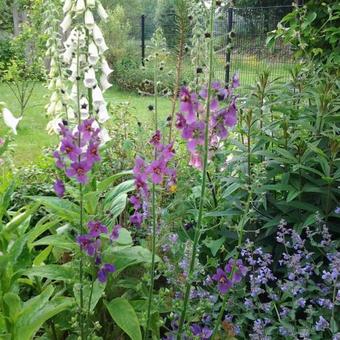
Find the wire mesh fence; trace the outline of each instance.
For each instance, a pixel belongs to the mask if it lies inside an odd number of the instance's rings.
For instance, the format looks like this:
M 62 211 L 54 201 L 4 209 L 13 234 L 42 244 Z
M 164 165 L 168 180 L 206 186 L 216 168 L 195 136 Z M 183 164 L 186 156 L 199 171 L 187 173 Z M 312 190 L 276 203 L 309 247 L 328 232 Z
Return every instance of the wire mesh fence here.
M 228 80 L 231 75 L 237 72 L 241 79 L 242 84 L 247 85 L 251 84 L 255 81 L 257 73 L 267 68 L 270 72 L 272 77 L 279 78 L 286 80 L 289 75 L 289 70 L 293 63 L 292 53 L 290 46 L 286 45 L 282 42 L 278 42 L 274 49 L 269 49 L 266 45 L 266 41 L 268 33 L 276 28 L 282 17 L 294 9 L 292 6 L 270 6 L 262 7 L 231 8 L 225 11 L 215 22 L 215 38 L 214 42 L 215 48 L 215 52 L 214 73 L 215 77 L 222 81 Z M 157 27 L 152 18 L 144 17 L 141 21 L 140 30 L 141 44 L 141 57 L 148 56 L 148 46 L 151 38 Z M 167 41 L 168 49 L 173 50 L 176 48 L 177 38 L 175 19 L 174 13 L 169 13 L 166 18 L 161 19 L 160 25 L 163 31 Z M 190 57 L 185 59 L 184 67 L 190 68 Z M 190 47 L 190 36 L 187 43 Z

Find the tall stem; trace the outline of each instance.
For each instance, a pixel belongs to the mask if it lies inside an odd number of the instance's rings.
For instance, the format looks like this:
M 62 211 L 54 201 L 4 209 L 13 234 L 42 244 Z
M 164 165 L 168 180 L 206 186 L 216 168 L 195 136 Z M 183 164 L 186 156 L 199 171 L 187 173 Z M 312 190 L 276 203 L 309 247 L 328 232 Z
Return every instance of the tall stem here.
M 85 331 L 84 326 L 84 306 L 83 281 L 84 277 L 83 262 L 83 254 L 81 250 L 80 255 L 79 269 L 80 291 L 80 324 L 81 340 L 86 339 Z M 79 41 L 78 37 L 77 52 L 77 100 L 78 120 L 78 124 L 80 127 L 81 121 L 80 95 L 80 58 Z M 80 230 L 80 234 L 84 234 L 83 221 L 83 185 L 79 183 L 79 194 L 80 214 L 79 218 Z M 78 142 L 79 148 L 81 144 L 80 135 L 79 133 Z M 77 160 L 80 161 L 80 159 Z
M 220 312 L 216 321 L 216 322 L 211 339 L 214 339 L 214 337 L 219 329 L 222 319 L 226 305 L 228 297 L 228 296 L 227 292 L 224 296 L 223 301 Z
M 156 226 L 157 222 L 156 209 L 156 188 L 154 183 L 152 186 L 152 257 L 150 275 L 150 283 L 148 301 L 147 319 L 145 332 L 144 335 L 144 340 L 148 338 L 149 331 L 151 320 L 151 308 L 153 297 L 155 266 L 156 239 Z M 155 114 L 154 118 L 155 128 L 156 132 L 158 129 L 158 82 L 157 69 L 158 61 L 156 56 L 154 71 L 154 106 Z M 154 160 L 157 155 L 155 150 Z
M 155 264 L 156 241 L 156 202 L 155 184 L 153 184 L 152 187 L 152 218 L 153 222 L 152 229 L 152 258 L 151 269 L 150 273 L 151 279 L 149 291 L 148 304 L 147 319 L 147 323 L 145 331 L 144 338 L 146 340 L 148 336 L 151 320 L 151 309 L 153 297 L 154 282 Z
M 207 174 L 208 159 L 209 143 L 209 125 L 210 115 L 211 93 L 212 74 L 213 68 L 213 47 L 214 25 L 215 1 L 211 1 L 210 24 L 210 43 L 209 66 L 208 96 L 206 106 L 205 132 L 204 155 L 202 176 L 201 191 L 197 225 L 195 231 L 194 239 L 190 263 L 188 275 L 188 280 L 186 284 L 185 291 L 184 300 L 179 325 L 177 336 L 177 340 L 181 340 L 181 335 L 186 317 L 187 309 L 191 288 L 191 283 L 193 274 L 195 267 L 195 263 L 199 241 L 201 236 L 203 213 L 204 201 L 206 188 Z

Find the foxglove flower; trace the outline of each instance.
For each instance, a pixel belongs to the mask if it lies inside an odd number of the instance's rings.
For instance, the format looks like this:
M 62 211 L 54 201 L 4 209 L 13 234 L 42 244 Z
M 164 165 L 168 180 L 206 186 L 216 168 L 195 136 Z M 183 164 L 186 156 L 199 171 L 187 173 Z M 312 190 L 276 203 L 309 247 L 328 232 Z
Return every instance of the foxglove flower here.
M 108 17 L 108 15 L 106 11 L 100 2 L 98 2 L 97 9 L 99 15 L 103 21 L 107 21 Z
M 63 13 L 66 14 L 67 12 L 71 10 L 72 6 L 72 0 L 65 0 L 63 7 Z
M 72 22 L 72 18 L 70 13 L 68 13 L 64 18 L 61 24 L 60 25 L 61 29 L 62 28 L 63 33 L 64 33 L 69 30 L 69 29 L 71 26 Z
M 99 86 L 94 86 L 93 89 L 93 101 L 94 105 L 98 106 L 98 107 L 104 104 L 105 104 L 105 102 L 101 89 L 100 90 Z
M 91 10 L 87 9 L 89 10 L 86 10 L 85 14 L 85 18 L 84 23 L 85 21 L 85 26 L 89 29 L 93 29 L 95 27 L 95 23 L 93 15 Z
M 75 12 L 80 13 L 84 12 L 86 8 L 85 1 L 86 0 L 77 0 L 75 8 Z
M 86 252 L 88 256 L 92 257 L 95 256 L 100 249 L 101 243 L 99 239 L 95 239 L 90 235 L 81 235 L 77 237 L 77 241 L 80 246 L 81 250 L 85 251 Z
M 76 162 L 71 164 L 71 165 L 66 171 L 66 173 L 68 177 L 75 177 L 79 183 L 84 184 L 88 183 L 88 178 L 87 174 L 91 169 L 91 162 L 87 161 L 79 161 L 81 162 Z
M 90 67 L 85 73 L 84 84 L 85 87 L 90 88 L 91 88 L 98 84 L 97 83 L 95 72 L 96 71 L 92 68 L 94 67 Z

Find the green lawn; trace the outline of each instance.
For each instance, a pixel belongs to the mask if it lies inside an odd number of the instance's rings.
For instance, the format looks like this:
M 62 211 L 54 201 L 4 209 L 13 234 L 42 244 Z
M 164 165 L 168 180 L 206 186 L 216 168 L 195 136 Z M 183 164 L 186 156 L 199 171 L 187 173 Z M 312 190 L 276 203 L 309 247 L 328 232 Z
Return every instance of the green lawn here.
M 23 166 L 27 164 L 32 163 L 41 155 L 44 148 L 48 147 L 55 146 L 58 140 L 57 135 L 48 135 L 46 129 L 48 118 L 46 117 L 44 107 L 48 102 L 49 92 L 42 84 L 38 84 L 35 89 L 22 121 L 20 122 L 17 136 L 13 136 L 13 141 L 11 144 L 14 151 L 14 163 L 18 166 Z M 136 115 L 140 121 L 147 121 L 152 117 L 147 106 L 153 102 L 152 98 L 138 96 L 134 93 L 121 91 L 115 88 L 111 88 L 105 95 L 107 101 L 116 104 L 120 102 L 130 101 Z M 13 114 L 17 116 L 19 111 L 19 106 L 14 97 L 6 85 L 0 83 L 0 101 L 4 101 Z M 170 99 L 161 98 L 159 102 L 159 113 L 164 117 L 169 113 L 171 106 Z M 2 117 L 0 117 L 0 136 L 7 134 L 12 134 L 8 128 L 4 125 Z

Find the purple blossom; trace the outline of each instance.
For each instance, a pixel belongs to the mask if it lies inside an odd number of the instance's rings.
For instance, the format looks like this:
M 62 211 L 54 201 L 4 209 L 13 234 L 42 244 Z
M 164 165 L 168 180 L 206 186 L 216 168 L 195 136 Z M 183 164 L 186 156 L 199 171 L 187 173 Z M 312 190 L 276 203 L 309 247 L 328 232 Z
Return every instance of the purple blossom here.
M 195 153 L 191 153 L 191 157 L 189 163 L 189 165 L 194 167 L 195 168 L 202 170 L 203 168 L 203 163 L 202 158 L 198 152 L 193 152 Z
M 135 225 L 135 226 L 140 227 L 143 222 L 144 218 L 143 220 L 143 215 L 140 213 L 136 211 L 130 218 L 130 222 Z
M 64 196 L 65 192 L 65 186 L 62 180 L 58 179 L 57 179 L 54 184 L 54 189 L 58 197 L 62 198 Z
M 60 153 L 58 151 L 54 151 L 53 155 L 55 159 L 56 163 L 56 165 L 59 169 L 63 169 L 65 168 L 65 164 L 62 159 Z
M 66 175 L 69 177 L 75 177 L 79 183 L 84 184 L 86 184 L 88 180 L 87 174 L 91 169 L 92 164 L 87 161 L 79 161 L 81 162 L 72 163 L 70 169 L 69 167 L 66 171 Z
M 71 136 L 70 136 L 68 137 L 67 137 L 62 140 L 60 150 L 68 156 L 70 160 L 75 161 L 73 162 L 77 161 L 81 153 L 81 151 L 79 147 L 75 145 L 73 140 Z
M 101 244 L 99 239 L 92 239 L 94 238 L 90 235 L 81 235 L 77 237 L 77 241 L 83 251 L 85 251 L 88 255 L 92 257 L 99 251 L 100 247 Z
M 225 271 L 222 270 L 224 269 L 218 268 L 215 275 L 211 276 L 213 280 L 218 282 L 218 288 L 221 294 L 226 294 L 233 284 L 231 280 L 229 280 Z
M 335 210 L 335 214 L 340 214 L 340 207 L 337 207 Z
M 160 184 L 163 180 L 166 170 L 166 163 L 162 160 L 154 160 L 147 169 L 147 172 L 151 175 L 151 179 L 152 183 L 156 184 Z
M 101 160 L 99 153 L 99 144 L 91 141 L 88 146 L 86 153 L 87 161 L 92 164 L 91 165 Z
M 195 113 L 196 113 L 198 109 L 199 104 L 198 106 L 197 95 L 194 93 L 190 93 L 189 89 L 186 87 L 182 87 L 181 91 L 180 92 L 180 111 L 183 113 L 187 113 L 186 120 L 187 123 L 189 124 L 193 123 L 196 119 L 196 117 Z
M 203 121 L 194 121 L 192 124 L 188 125 L 183 129 L 182 136 L 183 138 L 188 140 L 187 147 L 188 145 L 188 149 L 191 153 L 195 152 L 197 145 L 204 145 L 205 124 Z
M 110 273 L 112 273 L 116 271 L 116 269 L 114 265 L 110 264 L 104 264 L 101 269 L 97 272 L 98 279 L 101 283 L 105 283 L 107 280 L 109 272 Z
M 89 231 L 89 235 L 94 238 L 96 238 L 100 236 L 102 234 L 107 234 L 108 232 L 108 230 L 106 226 L 104 225 L 99 221 L 90 221 L 88 224 Z
M 161 140 L 161 134 L 159 130 L 157 130 L 155 134 L 152 137 L 150 141 L 150 145 L 151 143 L 157 150 L 161 148 L 162 147 Z
M 210 339 L 212 335 L 213 331 L 206 326 L 203 327 L 203 329 L 200 325 L 196 324 L 194 324 L 190 326 L 191 330 L 193 335 L 198 337 L 203 340 L 208 339 Z
M 116 241 L 119 237 L 121 228 L 121 225 L 117 224 L 119 225 L 117 225 L 114 227 L 110 236 L 110 240 L 112 241 Z
M 329 325 L 328 321 L 323 318 L 323 316 L 320 316 L 318 321 L 315 324 L 315 330 L 318 332 L 322 332 L 326 330 L 328 327 L 329 329 Z

